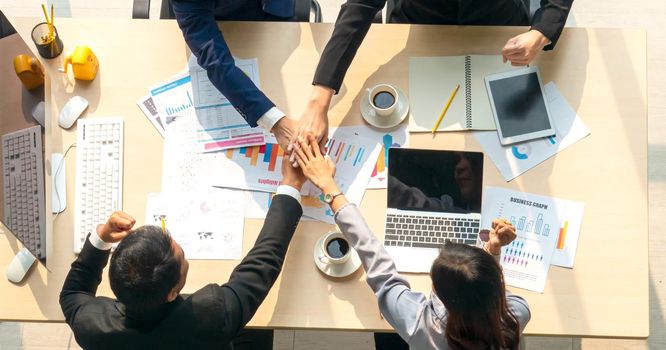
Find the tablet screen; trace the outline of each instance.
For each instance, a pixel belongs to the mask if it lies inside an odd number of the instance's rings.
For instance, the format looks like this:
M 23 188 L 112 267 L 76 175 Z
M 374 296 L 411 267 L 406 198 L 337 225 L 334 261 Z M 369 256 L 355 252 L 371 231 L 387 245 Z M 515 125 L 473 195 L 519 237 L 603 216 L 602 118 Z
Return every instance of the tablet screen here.
M 547 130 L 551 128 L 538 77 L 536 72 L 532 72 L 527 74 L 489 81 L 489 85 L 501 132 L 503 137 L 509 137 Z

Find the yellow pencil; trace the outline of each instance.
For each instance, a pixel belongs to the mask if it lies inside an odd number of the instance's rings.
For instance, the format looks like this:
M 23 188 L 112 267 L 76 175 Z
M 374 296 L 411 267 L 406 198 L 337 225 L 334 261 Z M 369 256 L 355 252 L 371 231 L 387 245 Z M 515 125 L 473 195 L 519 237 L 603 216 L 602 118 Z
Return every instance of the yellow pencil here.
M 50 19 L 49 18 L 46 8 L 47 7 L 43 4 L 42 3 L 42 8 L 49 31 L 48 37 L 47 37 L 45 41 L 43 37 L 42 39 L 45 43 L 51 41 L 51 40 L 53 37 L 53 27 Z
M 161 224 L 163 233 L 166 233 L 165 222 L 164 217 L 161 217 Z
M 46 8 L 44 4 L 41 4 L 42 8 L 46 21 L 47 24 L 50 24 L 50 22 Z
M 449 99 L 441 113 L 438 120 L 432 130 L 433 135 L 437 130 L 446 113 L 450 106 L 460 87 L 460 84 L 458 84 L 454 91 L 452 93 Z
M 54 6 L 52 3 L 51 10 L 51 14 L 50 23 L 53 28 L 54 24 Z

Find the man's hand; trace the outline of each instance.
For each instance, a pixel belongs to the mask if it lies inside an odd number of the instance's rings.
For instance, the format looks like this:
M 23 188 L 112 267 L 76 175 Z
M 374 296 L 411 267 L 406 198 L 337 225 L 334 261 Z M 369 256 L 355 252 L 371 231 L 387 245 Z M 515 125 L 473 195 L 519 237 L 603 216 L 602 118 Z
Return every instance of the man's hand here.
M 296 121 L 285 116 L 282 118 L 272 127 L 271 131 L 275 136 L 277 140 L 279 145 L 282 149 L 286 151 L 293 134 L 295 133 L 297 125 Z
M 290 154 L 290 161 L 294 167 L 298 166 L 293 149 L 299 138 L 306 139 L 308 134 L 313 134 L 315 137 L 322 153 L 324 152 L 324 146 L 328 140 L 328 111 L 331 99 L 334 93 L 333 89 L 318 85 L 314 85 L 311 97 L 305 110 L 299 122 L 295 132 L 292 136 L 290 143 L 286 151 Z
M 328 156 L 324 157 L 320 151 L 316 138 L 312 135 L 308 135 L 308 141 L 300 137 L 294 148 L 294 152 L 296 156 L 296 160 L 307 178 L 311 182 L 325 193 L 330 193 L 339 191 L 333 178 L 336 170 L 335 165 Z
M 524 66 L 529 64 L 546 45 L 550 44 L 550 40 L 545 37 L 542 33 L 533 29 L 510 39 L 509 39 L 502 50 L 503 62 L 510 61 L 513 66 Z
M 97 226 L 97 233 L 101 240 L 107 243 L 115 243 L 120 241 L 125 238 L 136 222 L 134 218 L 123 212 L 117 211 L 113 213 L 105 224 L 101 224 Z
M 306 178 L 301 169 L 293 167 L 289 161 L 288 157 L 286 154 L 282 159 L 282 173 L 283 177 L 282 184 L 290 186 L 294 188 L 300 192 L 302 186 L 306 180 Z
M 508 221 L 504 219 L 495 219 L 492 223 L 492 229 L 490 230 L 488 243 L 487 241 L 486 246 L 486 250 L 490 253 L 494 255 L 498 255 L 501 251 L 501 247 L 506 245 L 512 242 L 516 238 L 516 234 L 515 227 Z

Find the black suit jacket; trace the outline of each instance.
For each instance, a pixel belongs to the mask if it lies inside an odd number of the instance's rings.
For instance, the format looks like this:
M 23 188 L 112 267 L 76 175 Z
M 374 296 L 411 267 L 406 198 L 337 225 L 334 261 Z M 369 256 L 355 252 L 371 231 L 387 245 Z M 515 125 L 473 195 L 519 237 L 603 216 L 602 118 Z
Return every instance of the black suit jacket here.
M 389 15 L 390 22 L 420 24 L 483 25 L 509 25 L 520 26 L 529 24 L 528 10 L 521 0 L 395 0 L 395 7 Z M 384 7 L 386 0 L 348 0 L 342 6 L 332 35 L 322 54 L 312 84 L 322 85 L 339 91 L 346 73 L 377 12 Z M 531 27 L 543 33 L 551 42 L 544 50 L 553 49 L 566 22 L 573 0 L 540 0 L 541 6 L 535 13 L 531 21 Z
M 109 251 L 98 250 L 87 240 L 78 258 L 72 265 L 60 295 L 60 303 L 67 322 L 70 326 L 79 345 L 86 349 L 224 349 L 229 347 L 230 342 L 252 317 L 266 296 L 281 271 L 287 249 L 302 213 L 301 207 L 297 200 L 287 195 L 275 195 L 262 229 L 253 248 L 231 274 L 229 281 L 224 285 L 210 284 L 188 296 L 180 296 L 174 301 L 149 314 L 138 314 L 129 310 L 119 301 L 110 298 L 94 296 L 102 277 L 102 271 L 108 262 Z

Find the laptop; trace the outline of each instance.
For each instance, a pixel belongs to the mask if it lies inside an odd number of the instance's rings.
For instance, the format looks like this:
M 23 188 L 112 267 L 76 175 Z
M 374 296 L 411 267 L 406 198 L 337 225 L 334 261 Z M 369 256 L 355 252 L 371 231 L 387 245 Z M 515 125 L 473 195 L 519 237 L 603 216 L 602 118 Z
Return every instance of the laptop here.
M 387 213 L 385 223 L 384 246 L 393 258 L 398 271 L 405 272 L 427 273 L 446 240 L 476 246 L 481 216 L 483 168 L 483 153 L 454 151 L 409 149 L 405 148 L 390 148 L 389 153 Z

